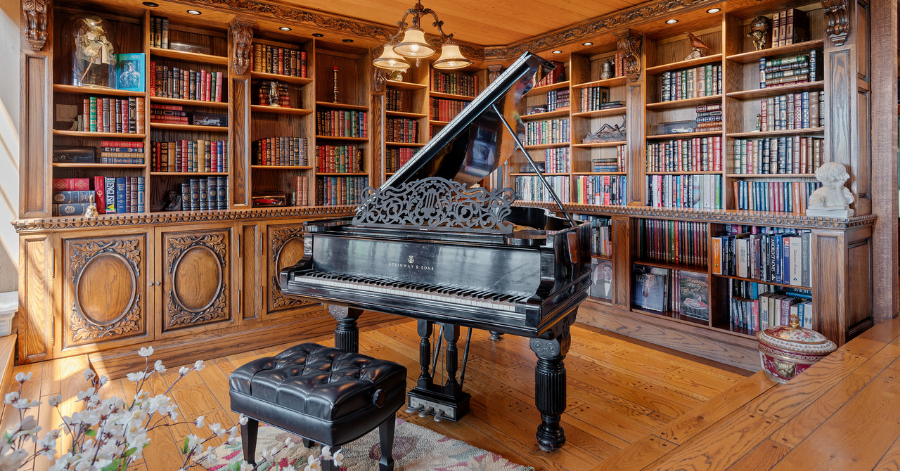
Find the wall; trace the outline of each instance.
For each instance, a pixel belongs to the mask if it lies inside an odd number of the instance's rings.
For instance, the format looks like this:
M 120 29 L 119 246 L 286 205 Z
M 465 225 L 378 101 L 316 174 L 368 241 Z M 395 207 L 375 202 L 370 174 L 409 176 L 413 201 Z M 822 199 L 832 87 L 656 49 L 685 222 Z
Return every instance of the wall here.
M 18 238 L 10 222 L 17 217 L 19 202 L 19 144 L 20 56 L 20 33 L 19 26 L 21 19 L 20 0 L 0 0 L 0 72 L 0 139 L 0 292 L 16 291 L 17 284 Z

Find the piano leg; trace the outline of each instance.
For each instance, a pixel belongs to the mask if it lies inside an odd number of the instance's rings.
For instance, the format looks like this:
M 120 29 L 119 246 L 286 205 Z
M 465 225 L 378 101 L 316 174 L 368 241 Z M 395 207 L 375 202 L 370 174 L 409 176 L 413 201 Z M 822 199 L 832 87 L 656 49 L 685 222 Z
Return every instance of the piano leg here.
M 536 434 L 539 446 L 543 451 L 553 451 L 563 446 L 566 442 L 564 431 L 560 423 L 561 417 L 566 407 L 566 371 L 563 361 L 569 349 L 570 343 L 569 323 L 575 321 L 575 311 L 555 326 L 541 338 L 531 338 L 530 347 L 538 358 L 535 373 L 535 404 L 541 414 L 542 422 L 538 429 Z
M 358 353 L 359 349 L 359 330 L 357 324 L 357 320 L 364 310 L 335 305 L 328 305 L 329 314 L 337 320 L 337 325 L 335 331 L 335 348 L 351 353 Z
M 432 386 L 432 375 L 430 371 L 431 357 L 431 351 L 430 338 L 433 332 L 433 322 L 424 320 L 417 320 L 417 327 L 418 333 L 421 339 L 420 344 L 420 364 L 421 370 L 420 375 L 417 381 L 417 387 L 428 389 Z
M 490 340 L 495 341 L 497 341 L 502 339 L 501 337 L 502 333 L 497 331 L 489 331 L 490 333 Z
M 457 380 L 458 362 L 458 355 L 457 342 L 460 336 L 460 330 L 459 326 L 451 324 L 444 324 L 444 339 L 447 343 L 445 354 L 445 366 L 448 377 L 443 389 L 444 394 L 455 397 L 461 391 L 460 386 Z

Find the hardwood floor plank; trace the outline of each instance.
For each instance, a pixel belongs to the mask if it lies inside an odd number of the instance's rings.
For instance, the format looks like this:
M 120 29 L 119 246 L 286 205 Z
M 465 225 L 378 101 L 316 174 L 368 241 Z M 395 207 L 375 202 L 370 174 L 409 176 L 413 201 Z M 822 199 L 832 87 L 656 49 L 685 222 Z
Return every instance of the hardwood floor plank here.
M 599 464 L 599 466 L 592 468 L 592 471 L 637 471 L 642 469 L 678 448 L 679 446 L 652 435 L 648 435 L 639 440 L 622 450 L 617 454 Z
M 785 470 L 806 469 L 851 471 L 858 470 L 869 470 L 874 467 L 900 434 L 900 391 L 900 383 L 881 378 L 876 378 L 791 451 L 773 470 Z
M 42 377 L 47 380 L 41 382 L 41 397 L 52 395 L 60 393 L 60 387 L 58 369 L 60 366 L 62 360 L 49 360 L 41 363 Z
M 727 469 L 730 471 L 753 471 L 771 468 L 789 452 L 791 448 L 768 439 L 758 445 Z
M 874 471 L 900 471 L 900 438 L 897 438 L 881 459 L 872 470 Z
M 900 318 L 893 318 L 879 323 L 861 334 L 855 338 L 872 340 L 883 343 L 889 343 L 900 337 Z

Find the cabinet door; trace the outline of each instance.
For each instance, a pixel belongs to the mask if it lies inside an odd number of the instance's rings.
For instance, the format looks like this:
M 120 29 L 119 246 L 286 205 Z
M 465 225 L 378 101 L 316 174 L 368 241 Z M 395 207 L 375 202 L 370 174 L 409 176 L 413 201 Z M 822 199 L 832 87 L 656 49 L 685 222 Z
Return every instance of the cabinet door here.
M 283 295 L 280 288 L 279 275 L 281 269 L 292 266 L 302 259 L 304 252 L 303 224 L 299 222 L 291 224 L 271 224 L 266 226 L 266 239 L 267 249 L 266 263 L 268 267 L 268 294 L 267 298 L 268 308 L 267 316 L 287 314 L 296 309 L 314 304 L 314 302 L 307 300 L 301 300 Z
M 231 225 L 215 227 L 205 226 L 192 227 L 179 226 L 168 228 L 157 228 L 157 238 L 160 249 L 161 263 L 157 272 L 161 274 L 162 285 L 160 290 L 162 311 L 158 332 L 160 336 L 167 337 L 214 328 L 226 327 L 232 323 L 232 247 L 233 229 Z
M 148 262 L 151 256 L 150 231 L 123 234 L 117 230 L 115 234 L 94 235 L 61 234 L 60 239 L 63 263 L 62 350 L 67 352 L 100 350 L 107 348 L 152 340 L 152 304 L 150 296 L 154 282 Z

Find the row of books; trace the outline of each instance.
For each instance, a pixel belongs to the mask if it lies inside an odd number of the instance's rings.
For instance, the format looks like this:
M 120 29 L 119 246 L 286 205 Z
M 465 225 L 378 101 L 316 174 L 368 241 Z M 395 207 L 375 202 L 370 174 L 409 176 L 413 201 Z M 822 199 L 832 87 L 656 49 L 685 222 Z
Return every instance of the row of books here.
M 360 197 L 361 193 L 368 185 L 368 177 L 364 176 L 349 176 L 345 177 L 317 177 L 317 205 L 356 205 L 362 202 Z
M 257 72 L 297 77 L 307 77 L 307 53 L 296 49 L 287 48 L 254 43 L 252 70 Z
M 363 149 L 355 145 L 317 145 L 315 149 L 316 161 L 316 171 L 324 173 L 356 173 L 363 172 Z
M 570 133 L 569 122 L 568 118 L 537 121 L 531 121 L 526 123 L 526 140 L 525 145 L 553 144 L 560 143 L 568 143 Z
M 179 105 L 173 105 L 151 104 L 150 109 L 150 122 L 154 124 L 158 123 L 165 124 L 176 124 L 185 125 L 189 124 L 189 114 Z
M 550 193 L 537 176 L 515 176 L 515 185 L 516 199 L 521 201 L 538 202 L 555 202 Z M 544 176 L 545 179 L 562 203 L 569 202 L 570 187 L 570 183 L 567 176 Z
M 800 83 L 813 82 L 821 80 L 823 60 L 821 51 L 813 49 L 805 53 L 771 59 L 773 58 L 759 58 L 760 88 L 765 88 Z
M 623 175 L 580 175 L 575 178 L 575 202 L 579 204 L 602 205 L 625 205 L 628 203 L 627 194 L 627 177 Z
M 293 176 L 290 180 L 291 184 L 290 199 L 290 204 L 293 206 L 309 206 L 309 176 Z
M 570 108 L 570 91 L 566 88 L 561 90 L 554 90 L 547 92 L 547 106 L 546 111 L 550 112 L 551 111 L 561 110 Z
M 155 61 L 150 61 L 150 94 L 157 97 L 179 99 L 185 99 L 210 102 L 222 102 L 225 71 L 210 72 L 204 69 L 197 70 L 159 64 Z
M 281 136 L 256 140 L 252 142 L 253 165 L 274 166 L 304 166 L 308 165 L 307 157 L 308 139 L 302 137 Z
M 280 107 L 291 108 L 300 106 L 298 102 L 297 104 L 292 103 L 288 85 L 285 83 L 270 81 L 263 81 L 259 86 L 257 100 L 257 104 L 263 106 L 269 106 L 273 105 L 273 101 Z M 272 91 L 273 86 L 275 89 L 275 94 L 278 100 L 273 100 Z
M 393 173 L 397 171 L 409 161 L 415 154 L 419 150 L 416 148 L 393 147 L 386 149 L 385 160 L 385 172 L 389 173 Z
M 731 326 L 748 330 L 751 334 L 781 325 L 789 325 L 791 314 L 796 315 L 801 326 L 812 330 L 814 317 L 811 291 L 788 288 L 787 289 L 760 283 L 729 279 L 729 322 Z
M 98 163 L 105 164 L 117 164 L 140 165 L 144 165 L 144 143 L 140 141 L 135 142 L 129 141 L 101 141 Z
M 624 106 L 624 102 L 620 101 L 610 102 L 610 89 L 607 87 L 596 86 L 582 89 L 581 94 L 581 111 L 594 111 L 606 109 L 616 108 Z
M 706 223 L 682 221 L 647 219 L 638 219 L 637 224 L 637 249 L 638 257 L 643 260 L 699 267 L 706 267 L 708 258 L 708 227 Z
M 696 124 L 695 130 L 698 132 L 711 131 L 722 131 L 722 104 L 713 104 L 711 105 L 703 105 L 695 107 L 696 116 L 695 120 Z
M 690 271 L 647 266 L 635 264 L 632 270 L 634 285 L 632 292 L 632 305 L 637 308 L 660 312 L 673 312 L 702 321 L 709 321 L 709 280 L 706 274 Z
M 661 83 L 661 100 L 665 102 L 686 99 L 718 95 L 722 93 L 722 70 L 721 65 L 706 65 L 688 69 L 663 73 Z
M 416 143 L 418 138 L 418 122 L 416 119 L 402 118 L 386 118 L 385 136 L 386 142 L 411 143 Z
M 145 133 L 144 124 L 144 97 L 114 98 L 92 97 L 83 99 L 82 108 L 82 115 L 78 118 L 77 130 L 81 131 L 113 133 L 140 134 Z
M 546 86 L 559 83 L 565 80 L 565 66 L 562 62 L 552 61 L 554 68 L 547 73 L 542 77 L 538 78 L 542 70 L 536 71 L 533 80 L 534 84 L 532 88 Z
M 722 185 L 722 175 L 647 175 L 648 206 L 659 208 L 679 208 L 713 210 L 723 209 L 721 189 Z
M 227 200 L 228 176 L 209 176 L 204 178 L 191 178 L 186 182 L 181 182 L 180 187 L 182 198 L 182 210 L 186 211 L 227 210 Z
M 647 143 L 646 160 L 646 172 L 681 172 L 722 171 L 721 135 L 712 137 L 697 137 L 685 139 L 676 139 L 665 141 L 652 141 Z
M 59 178 L 53 179 L 54 201 L 52 210 L 54 216 L 69 216 L 84 215 L 92 200 L 99 214 L 126 213 L 140 213 L 145 211 L 145 184 L 144 177 L 115 177 L 95 176 L 91 178 Z
M 463 73 L 452 73 L 433 71 L 431 78 L 431 91 L 441 93 L 460 95 L 474 97 L 479 93 L 479 83 L 477 76 Z
M 805 11 L 791 8 L 774 13 L 772 17 L 772 47 L 779 47 L 802 42 L 807 40 L 808 36 L 808 17 Z
M 579 214 L 572 214 L 573 219 L 580 221 L 589 221 L 591 224 L 591 253 L 597 255 L 608 257 L 612 255 L 613 248 L 611 237 L 611 229 L 612 219 L 604 216 L 599 216 Z
M 228 141 L 190 140 L 167 141 L 169 142 L 157 141 L 151 142 L 151 169 L 156 172 L 228 172 Z
M 825 109 L 824 104 L 824 92 L 813 91 L 782 95 L 760 100 L 760 130 L 764 132 L 797 129 L 805 129 L 823 126 Z
M 316 123 L 317 129 L 316 134 L 322 136 L 345 137 L 368 137 L 368 127 L 367 120 L 368 112 L 363 111 L 345 110 L 330 110 L 316 112 Z
M 385 92 L 385 106 L 387 111 L 403 111 L 403 105 L 406 95 L 406 91 L 389 88 Z
M 614 157 L 607 154 L 603 154 L 599 157 L 591 158 L 592 172 L 627 172 L 626 166 L 627 150 L 626 144 L 622 144 L 615 147 L 616 153 Z
M 783 136 L 760 139 L 735 139 L 733 143 L 734 174 L 813 174 L 823 162 L 825 147 L 823 138 L 794 136 Z
M 470 102 L 457 100 L 438 98 L 431 98 L 431 119 L 441 121 L 450 121 L 456 117 Z
M 792 213 L 802 215 L 806 213 L 809 196 L 814 191 L 823 185 L 819 182 L 779 181 L 733 181 L 733 187 L 737 209 L 745 210 Z
M 169 19 L 164 17 L 160 17 L 150 16 L 151 23 L 150 27 L 151 41 L 151 47 L 169 49 L 169 39 L 168 35 Z
M 716 274 L 758 280 L 766 282 L 806 287 L 811 287 L 810 231 L 771 227 L 728 225 L 726 229 L 727 235 L 711 238 L 711 247 L 712 273 Z
M 570 149 L 567 147 L 562 147 L 558 148 L 544 149 L 545 173 L 567 173 L 571 171 L 571 166 Z

